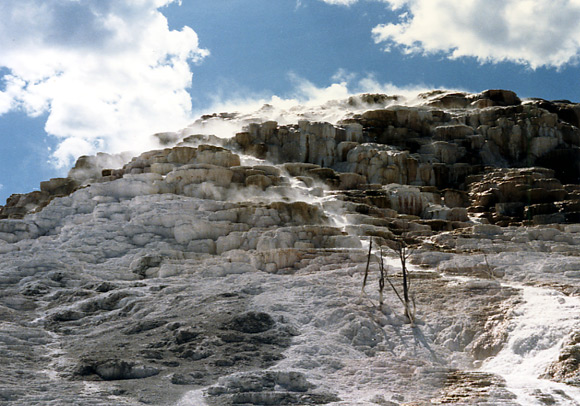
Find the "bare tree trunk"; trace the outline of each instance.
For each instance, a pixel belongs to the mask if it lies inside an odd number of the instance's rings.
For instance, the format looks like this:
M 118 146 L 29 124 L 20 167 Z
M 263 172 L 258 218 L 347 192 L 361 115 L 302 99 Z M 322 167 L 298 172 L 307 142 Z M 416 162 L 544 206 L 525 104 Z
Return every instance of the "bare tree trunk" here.
M 367 262 L 364 277 L 362 286 L 361 291 L 361 298 L 364 293 L 364 290 L 367 282 L 369 270 L 371 256 L 372 246 L 372 237 L 370 237 L 369 245 L 369 249 L 367 258 Z
M 415 309 L 415 305 L 414 300 L 410 300 L 410 276 L 407 269 L 406 264 L 406 260 L 408 259 L 409 255 L 407 248 L 405 245 L 404 241 L 400 241 L 398 245 L 398 252 L 401 264 L 402 269 L 403 285 L 403 299 L 405 310 L 405 314 L 408 320 L 414 325 Z M 411 304 L 413 305 L 413 309 L 411 309 Z
M 384 301 L 383 293 L 385 284 L 385 271 L 384 267 L 383 254 L 382 247 L 380 247 L 380 269 L 379 290 L 379 309 L 382 310 Z
M 382 310 L 384 303 L 384 293 L 385 281 L 389 284 L 405 308 L 405 316 L 413 326 L 415 315 L 415 303 L 414 299 L 410 293 L 410 276 L 406 266 L 406 261 L 410 255 L 404 241 L 401 240 L 397 241 L 396 250 L 399 256 L 401 262 L 403 281 L 403 295 L 401 296 L 395 286 L 389 278 L 384 266 L 383 252 L 382 247 L 379 247 L 380 252 L 379 267 L 380 274 L 379 283 L 379 309 Z M 369 248 L 367 256 L 367 261 L 361 291 L 361 297 L 365 294 L 364 290 L 368 281 L 368 277 L 372 252 L 372 236 L 369 242 Z

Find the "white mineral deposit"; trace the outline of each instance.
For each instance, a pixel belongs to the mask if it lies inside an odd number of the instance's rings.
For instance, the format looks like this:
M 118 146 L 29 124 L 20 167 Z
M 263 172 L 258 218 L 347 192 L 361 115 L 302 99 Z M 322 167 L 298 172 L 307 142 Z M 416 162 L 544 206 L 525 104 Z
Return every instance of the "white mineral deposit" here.
M 14 196 L 0 210 L 0 403 L 8 405 L 176 405 L 180 406 L 287 405 L 386 406 L 444 404 L 479 405 L 580 405 L 580 166 L 572 159 L 580 147 L 580 130 L 566 119 L 578 106 L 560 102 L 521 100 L 513 92 L 494 90 L 477 94 L 434 92 L 415 99 L 364 94 L 327 105 L 204 116 L 184 130 L 157 134 L 159 148 L 132 158 L 104 154 L 80 158 L 67 177 L 42 182 L 40 191 Z M 413 309 L 412 318 L 405 311 L 405 295 Z

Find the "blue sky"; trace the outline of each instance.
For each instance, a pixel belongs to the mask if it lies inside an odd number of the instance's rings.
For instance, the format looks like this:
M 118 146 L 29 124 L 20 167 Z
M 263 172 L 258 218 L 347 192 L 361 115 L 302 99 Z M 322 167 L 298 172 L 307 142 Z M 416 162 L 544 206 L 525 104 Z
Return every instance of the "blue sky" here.
M 435 88 L 459 89 L 476 92 L 491 88 L 513 89 L 522 97 L 579 100 L 580 0 L 281 0 L 4 0 L 0 5 L 0 150 L 0 205 L 12 193 L 28 193 L 49 177 L 64 176 L 76 157 L 99 151 L 115 152 L 152 149 L 151 133 L 181 129 L 199 114 L 251 100 L 269 100 L 274 96 L 302 101 L 322 95 L 329 97 L 365 91 L 390 91 Z

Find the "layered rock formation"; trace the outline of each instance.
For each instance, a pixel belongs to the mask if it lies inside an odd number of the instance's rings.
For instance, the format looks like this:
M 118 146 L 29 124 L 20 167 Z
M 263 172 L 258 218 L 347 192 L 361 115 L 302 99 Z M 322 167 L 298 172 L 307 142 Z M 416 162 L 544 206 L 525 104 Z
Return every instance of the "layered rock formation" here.
M 506 213 L 511 221 L 534 220 L 535 215 L 560 213 L 550 218 L 536 217 L 536 223 L 577 222 L 578 202 L 577 185 L 580 181 L 580 132 L 576 126 L 578 107 L 567 103 L 532 100 L 522 103 L 516 95 L 507 91 L 488 91 L 478 95 L 438 93 L 421 95 L 428 101 L 421 107 L 392 106 L 382 110 L 371 110 L 344 120 L 338 124 L 302 122 L 291 126 L 280 126 L 275 122 L 249 125 L 247 132 L 237 134 L 235 140 L 244 152 L 275 162 L 295 162 L 308 163 L 335 170 L 336 174 L 326 169 L 313 174 L 335 189 L 359 189 L 364 183 L 384 185 L 396 184 L 417 186 L 448 200 L 447 208 L 470 207 L 470 211 L 486 213 L 488 221 L 506 223 Z M 417 202 L 409 210 L 404 203 L 402 213 L 430 217 L 424 204 Z M 542 208 L 528 206 L 548 202 L 555 203 L 555 208 Z M 536 167 L 551 169 L 522 169 L 498 173 L 497 169 Z M 410 200 L 417 201 L 418 189 L 407 189 Z M 498 183 L 489 183 L 488 179 L 500 180 L 502 192 L 498 192 Z M 400 205 L 393 201 L 394 209 L 401 210 Z M 461 191 L 469 193 L 469 201 Z
M 385 195 L 386 208 L 428 219 L 466 221 L 468 216 L 462 208 L 501 225 L 526 221 L 535 224 L 576 222 L 579 216 L 580 150 L 580 130 L 575 126 L 579 109 L 574 104 L 533 99 L 523 103 L 513 92 L 494 90 L 475 95 L 435 92 L 419 96 L 426 101 L 418 107 L 392 106 L 355 115 L 336 124 L 304 121 L 291 125 L 280 125 L 273 121 L 249 124 L 247 130 L 228 140 L 205 136 L 189 136 L 181 141 L 180 147 L 145 153 L 117 171 L 101 167 L 106 155 L 99 160 L 82 157 L 67 178 L 43 182 L 40 192 L 12 196 L 0 211 L 0 218 L 18 218 L 47 204 L 55 196 L 67 195 L 82 184 L 114 180 L 128 174 L 152 173 L 164 176 L 169 174 L 172 187 L 159 189 L 156 193 L 182 193 L 177 177 L 195 177 L 198 184 L 204 179 L 218 181 L 219 187 L 228 187 L 230 182 L 264 189 L 278 186 L 279 168 L 244 168 L 228 149 L 198 144 L 208 140 L 276 164 L 284 164 L 283 170 L 308 185 L 317 180 L 334 190 L 362 190 Z M 385 97 L 365 95 L 360 98 L 366 101 L 384 101 Z M 236 115 L 219 115 L 219 119 L 230 120 Z M 211 165 L 229 168 L 220 171 Z M 193 167 L 180 167 L 194 161 Z
M 395 105 L 401 98 L 363 94 L 344 103 L 366 108 L 334 124 L 304 120 L 294 124 L 250 123 L 230 139 L 186 132 L 158 134 L 164 148 L 143 153 L 114 168 L 114 156 L 81 157 L 66 177 L 41 183 L 41 191 L 12 196 L 0 210 L 0 316 L 0 352 L 8 362 L 0 369 L 0 400 L 9 404 L 69 404 L 288 405 L 521 404 L 510 379 L 487 365 L 511 347 L 511 338 L 524 317 L 539 317 L 522 308 L 524 287 L 533 286 L 548 291 L 546 302 L 561 314 L 571 313 L 543 334 L 517 343 L 531 354 L 543 350 L 546 341 L 565 344 L 553 351 L 560 357 L 541 371 L 544 377 L 577 386 L 580 374 L 576 355 L 580 283 L 580 186 L 578 108 L 569 102 L 523 101 L 509 91 L 489 91 L 475 95 L 441 92 L 420 95 L 421 104 L 414 107 Z M 413 248 L 409 268 L 417 317 L 414 325 L 405 317 L 395 292 L 385 293 L 383 306 L 379 306 L 379 263 L 395 287 L 401 285 L 401 266 L 396 253 L 401 244 Z M 521 389 L 531 400 L 561 404 L 577 395 L 573 388 L 537 387 Z M 219 114 L 200 120 L 245 121 L 237 114 Z M 366 269 L 370 276 L 362 294 L 361 287 Z M 369 240 L 376 249 L 368 256 Z

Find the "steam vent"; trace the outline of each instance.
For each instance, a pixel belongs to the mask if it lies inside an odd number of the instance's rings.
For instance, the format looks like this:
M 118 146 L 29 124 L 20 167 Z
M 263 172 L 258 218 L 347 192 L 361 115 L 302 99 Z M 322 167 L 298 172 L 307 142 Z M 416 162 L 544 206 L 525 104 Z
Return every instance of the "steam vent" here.
M 114 157 L 105 153 L 80 157 L 67 176 L 42 182 L 38 191 L 10 197 L 0 211 L 0 405 L 147 405 L 207 406 L 308 405 L 382 406 L 450 404 L 473 405 L 580 405 L 580 103 L 525 99 L 508 90 L 488 90 L 478 94 L 437 91 L 422 94 L 411 101 L 400 96 L 365 94 L 315 107 L 279 112 L 267 105 L 254 114 L 222 113 L 204 116 L 183 131 L 155 134 L 160 149 L 144 152 L 117 168 Z M 210 130 L 236 127 L 233 135 Z

